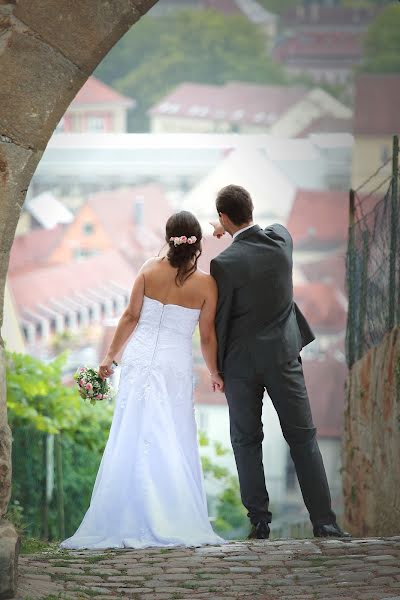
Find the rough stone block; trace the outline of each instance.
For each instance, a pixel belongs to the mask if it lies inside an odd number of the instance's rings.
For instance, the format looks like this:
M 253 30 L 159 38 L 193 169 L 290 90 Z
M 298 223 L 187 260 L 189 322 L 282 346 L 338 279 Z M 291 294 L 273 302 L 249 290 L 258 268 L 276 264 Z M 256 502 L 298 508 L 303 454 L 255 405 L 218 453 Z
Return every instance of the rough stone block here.
M 20 542 L 20 539 L 11 523 L 4 520 L 0 520 L 0 600 L 13 598 L 16 593 L 17 587 L 17 565 Z
M 78 0 L 69 0 L 69 2 L 54 2 L 54 0 L 41 0 L 41 2 L 19 2 L 14 11 L 14 15 L 34 31 L 51 46 L 58 49 L 61 53 L 87 73 L 91 73 L 103 57 L 120 38 L 151 6 L 155 4 L 156 0 L 93 0 L 82 2 Z
M 2 21 L 3 31 L 0 30 L 0 107 L 0 135 L 8 136 L 14 142 L 27 148 L 42 149 L 46 147 L 48 140 L 60 119 L 87 77 L 81 70 L 59 52 L 32 34 L 29 29 L 20 25 L 12 16 Z

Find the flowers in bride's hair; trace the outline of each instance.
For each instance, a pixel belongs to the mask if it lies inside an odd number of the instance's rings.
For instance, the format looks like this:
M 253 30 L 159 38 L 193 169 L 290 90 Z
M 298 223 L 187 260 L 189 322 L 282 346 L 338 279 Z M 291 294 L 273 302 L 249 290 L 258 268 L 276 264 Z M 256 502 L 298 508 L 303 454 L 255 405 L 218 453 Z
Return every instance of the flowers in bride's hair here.
M 195 243 L 197 241 L 197 237 L 196 236 L 192 236 L 188 238 L 187 236 L 178 236 L 174 237 L 170 237 L 169 241 L 174 243 L 175 246 L 186 243 L 191 244 Z
M 76 382 L 77 382 L 79 395 L 85 400 L 89 400 L 91 404 L 95 404 L 97 401 L 102 400 L 112 399 L 114 395 L 114 391 L 112 387 L 106 379 L 103 380 L 95 369 L 88 367 L 79 367 L 73 377 Z

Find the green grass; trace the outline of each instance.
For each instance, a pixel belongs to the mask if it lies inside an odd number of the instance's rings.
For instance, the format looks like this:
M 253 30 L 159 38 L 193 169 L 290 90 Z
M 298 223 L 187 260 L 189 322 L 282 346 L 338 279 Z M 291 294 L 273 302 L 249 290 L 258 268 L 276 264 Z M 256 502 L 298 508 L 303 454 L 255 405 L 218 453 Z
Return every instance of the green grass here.
M 198 584 L 192 583 L 180 583 L 180 587 L 186 588 L 188 589 L 192 589 L 194 590 L 199 588 L 200 586 Z
M 95 563 L 100 562 L 103 560 L 109 559 L 112 558 L 113 555 L 110 553 L 104 553 L 106 554 L 102 554 L 90 556 L 84 559 L 86 563 L 87 562 L 92 564 Z
M 26 537 L 22 536 L 21 541 L 20 554 L 34 554 L 43 552 L 48 551 L 55 551 L 58 547 L 59 541 L 55 541 L 49 542 L 38 538 Z

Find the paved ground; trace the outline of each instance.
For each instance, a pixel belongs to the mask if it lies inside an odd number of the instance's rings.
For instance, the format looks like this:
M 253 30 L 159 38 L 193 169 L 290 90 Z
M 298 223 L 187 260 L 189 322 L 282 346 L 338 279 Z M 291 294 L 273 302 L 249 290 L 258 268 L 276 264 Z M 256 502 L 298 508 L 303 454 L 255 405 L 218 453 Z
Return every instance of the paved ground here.
M 61 551 L 21 556 L 19 563 L 20 582 L 18 599 L 46 598 L 50 600 L 58 598 L 68 599 L 89 598 L 93 600 L 119 599 L 152 600 L 192 599 L 235 600 L 242 598 L 267 600 L 400 600 L 400 536 L 388 538 L 356 539 L 350 541 L 330 540 L 291 540 L 236 542 L 220 547 L 205 547 L 193 549 L 121 550 L 101 552 L 83 551 Z

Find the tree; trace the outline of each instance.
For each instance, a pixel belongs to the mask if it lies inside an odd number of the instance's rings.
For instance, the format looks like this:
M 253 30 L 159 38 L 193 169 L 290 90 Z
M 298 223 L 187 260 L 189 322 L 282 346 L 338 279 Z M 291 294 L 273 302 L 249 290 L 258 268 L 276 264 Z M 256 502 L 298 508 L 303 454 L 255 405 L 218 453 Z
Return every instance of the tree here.
M 19 526 L 23 517 L 27 535 L 49 538 L 63 537 L 65 521 L 69 532 L 77 527 L 81 516 L 88 505 L 95 476 L 107 438 L 112 416 L 112 406 L 106 402 L 97 404 L 95 408 L 81 399 L 76 390 L 65 385 L 62 379 L 62 373 L 68 354 L 64 353 L 48 364 L 25 354 L 6 352 L 6 370 L 8 417 L 13 433 L 13 487 L 10 508 L 18 506 Z M 48 498 L 48 489 L 55 466 L 57 495 Z M 55 465 L 53 465 L 53 440 L 55 447 Z
M 287 83 L 288 80 L 282 67 L 271 59 L 266 50 L 266 40 L 259 28 L 251 23 L 244 17 L 235 15 L 227 16 L 213 10 L 197 11 L 185 10 L 161 20 L 149 17 L 140 21 L 133 29 L 129 31 L 103 61 L 94 74 L 122 93 L 135 98 L 137 103 L 130 120 L 130 130 L 142 131 L 148 129 L 147 110 L 181 82 L 192 82 L 210 84 L 222 84 L 229 80 L 236 80 L 263 83 Z
M 365 40 L 365 58 L 363 70 L 376 73 L 400 73 L 400 8 L 398 3 L 388 5 L 377 17 L 371 25 L 367 33 Z

